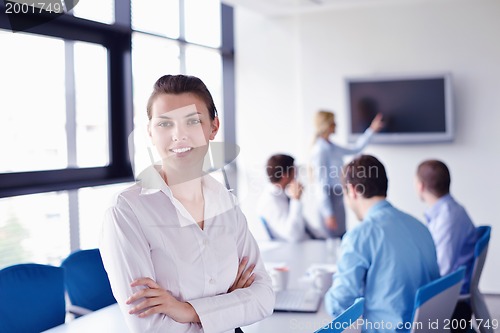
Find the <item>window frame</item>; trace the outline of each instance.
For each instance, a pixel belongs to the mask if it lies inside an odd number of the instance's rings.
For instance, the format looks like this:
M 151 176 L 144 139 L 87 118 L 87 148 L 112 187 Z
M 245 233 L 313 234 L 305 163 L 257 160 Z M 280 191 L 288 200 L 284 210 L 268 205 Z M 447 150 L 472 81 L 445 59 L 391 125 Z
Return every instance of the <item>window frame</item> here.
M 78 41 L 99 44 L 108 49 L 108 87 L 109 165 L 101 167 L 89 167 L 5 173 L 0 173 L 0 198 L 21 195 L 66 190 L 74 190 L 85 187 L 123 183 L 134 181 L 133 167 L 128 148 L 128 136 L 134 129 L 132 70 L 131 53 L 132 47 L 131 2 L 115 0 L 115 23 L 107 24 L 76 17 L 69 13 L 64 14 L 46 23 L 39 15 L 25 14 L 24 18 L 35 26 L 22 32 L 43 36 L 55 37 L 71 41 Z M 219 49 L 222 61 L 223 103 L 225 112 L 224 127 L 224 141 L 236 143 L 235 122 L 235 91 L 234 54 L 234 19 L 233 8 L 221 2 L 221 45 Z M 0 3 L 0 28 L 7 31 L 11 30 L 4 3 Z M 236 174 L 236 164 L 226 157 L 235 178 Z M 172 39 L 184 44 L 198 44 L 186 42 L 182 33 L 179 39 Z M 226 156 L 234 156 L 233 152 L 227 152 Z M 181 7 L 184 0 L 180 0 Z
M 71 41 L 80 41 L 103 45 L 108 51 L 108 85 L 109 97 L 108 101 L 109 133 L 109 165 L 101 167 L 69 168 L 52 170 L 0 173 L 0 198 L 4 197 L 53 191 L 77 189 L 81 187 L 86 187 L 132 181 L 133 177 L 132 166 L 128 151 L 128 135 L 133 129 L 132 79 L 130 54 L 131 44 L 131 29 L 127 25 L 120 24 L 119 20 L 128 15 L 121 13 L 126 7 L 118 7 L 120 1 L 116 2 L 115 24 L 110 25 L 102 23 L 91 21 L 65 14 L 51 21 L 46 22 L 24 31 L 35 35 L 55 37 Z M 0 4 L 0 29 L 12 30 L 3 4 Z M 26 14 L 26 20 L 34 24 L 40 21 L 40 16 Z

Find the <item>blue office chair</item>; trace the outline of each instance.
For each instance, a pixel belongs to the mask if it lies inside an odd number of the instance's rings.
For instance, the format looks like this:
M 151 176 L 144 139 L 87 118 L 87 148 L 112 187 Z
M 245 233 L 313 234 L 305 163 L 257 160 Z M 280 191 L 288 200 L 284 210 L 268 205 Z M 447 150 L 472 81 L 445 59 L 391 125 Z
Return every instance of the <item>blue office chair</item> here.
M 64 269 L 66 289 L 72 306 L 68 307 L 69 311 L 74 313 L 80 315 L 103 308 L 116 302 L 111 289 L 107 274 L 104 268 L 100 253 L 98 249 L 91 249 L 89 250 L 79 250 L 71 254 L 62 262 L 61 267 Z
M 33 264 L 19 264 L 0 269 L 0 332 L 9 332 L 38 333 L 64 323 L 66 312 L 65 305 L 64 276 L 62 268 L 47 265 Z
M 416 293 L 411 332 L 428 332 L 430 328 L 428 325 L 437 321 L 439 325 L 439 331 L 443 332 L 446 331 L 444 327 L 445 320 L 451 320 L 454 309 L 457 303 L 465 272 L 465 267 L 462 266 L 454 272 L 431 282 L 419 288 Z
M 475 318 L 482 320 L 477 322 L 481 333 L 492 333 L 493 329 L 490 327 L 491 323 L 491 317 L 482 294 L 479 290 L 478 286 L 488 250 L 491 231 L 491 226 L 480 226 L 476 228 L 476 235 L 477 239 L 474 252 L 474 259 L 471 276 L 469 290 L 467 294 L 460 295 L 459 300 L 461 302 L 469 302 Z
M 356 333 L 360 333 L 363 326 L 360 321 L 357 321 L 362 318 L 364 307 L 364 297 L 356 299 L 353 305 L 348 308 L 327 325 L 326 325 L 313 333 L 328 333 L 326 332 L 335 333 L 345 332 Z

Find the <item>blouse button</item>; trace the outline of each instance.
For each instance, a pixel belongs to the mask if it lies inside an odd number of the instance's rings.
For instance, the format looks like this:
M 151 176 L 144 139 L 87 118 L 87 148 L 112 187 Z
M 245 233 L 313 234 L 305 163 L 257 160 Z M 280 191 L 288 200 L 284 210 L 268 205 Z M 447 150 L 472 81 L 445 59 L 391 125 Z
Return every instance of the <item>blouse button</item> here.
M 216 280 L 215 282 L 215 279 L 211 278 L 209 281 L 210 284 L 215 284 Z

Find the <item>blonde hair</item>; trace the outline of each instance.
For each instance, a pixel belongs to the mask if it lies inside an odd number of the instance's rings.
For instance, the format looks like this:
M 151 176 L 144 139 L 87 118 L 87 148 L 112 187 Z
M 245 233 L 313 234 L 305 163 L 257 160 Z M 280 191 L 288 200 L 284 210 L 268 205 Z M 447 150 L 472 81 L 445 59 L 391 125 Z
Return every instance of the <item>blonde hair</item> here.
M 316 113 L 314 121 L 315 125 L 316 132 L 315 133 L 315 138 L 317 138 L 327 132 L 334 121 L 334 116 L 333 112 L 322 110 L 321 110 Z
M 325 133 L 329 131 L 331 124 L 334 123 L 334 113 L 329 111 L 323 110 L 319 110 L 315 115 L 314 119 L 315 131 L 315 135 L 312 144 L 314 145 L 317 139 Z M 309 163 L 307 170 L 308 170 L 307 174 L 310 182 L 314 181 L 315 177 L 314 167 Z

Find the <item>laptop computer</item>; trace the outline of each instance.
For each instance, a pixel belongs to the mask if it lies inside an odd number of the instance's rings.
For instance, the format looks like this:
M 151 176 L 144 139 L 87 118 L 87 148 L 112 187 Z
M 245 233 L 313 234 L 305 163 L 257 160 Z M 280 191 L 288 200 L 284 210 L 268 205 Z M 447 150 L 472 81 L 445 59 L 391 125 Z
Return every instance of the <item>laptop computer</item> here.
M 276 291 L 276 300 L 274 308 L 274 311 L 279 312 L 295 312 L 314 313 L 318 311 L 322 298 L 323 294 L 319 291 L 315 290 L 297 289 L 290 289 L 286 290 Z

